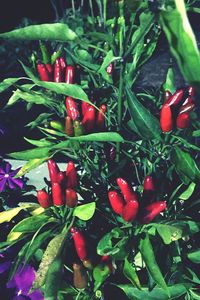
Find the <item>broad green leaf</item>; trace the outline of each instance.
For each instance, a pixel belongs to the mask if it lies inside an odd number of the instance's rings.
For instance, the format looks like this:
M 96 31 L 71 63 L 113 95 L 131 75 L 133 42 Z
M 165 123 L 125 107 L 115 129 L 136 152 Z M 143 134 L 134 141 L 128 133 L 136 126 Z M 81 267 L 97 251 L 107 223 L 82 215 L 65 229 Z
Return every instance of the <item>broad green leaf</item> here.
M 35 146 L 40 147 L 46 147 L 54 145 L 53 143 L 48 140 L 44 138 L 42 139 L 36 140 L 25 138 L 24 138 L 26 141 Z
M 87 204 L 81 205 L 76 207 L 73 212 L 73 216 L 75 216 L 82 220 L 86 221 L 92 218 L 95 212 L 96 207 L 96 203 L 94 202 L 92 202 Z
M 141 238 L 140 241 L 139 245 L 139 249 L 142 255 L 142 257 L 145 263 L 146 267 L 154 281 L 164 290 L 168 293 L 167 285 L 166 284 L 164 278 L 156 261 L 156 259 L 154 253 L 153 248 L 148 235 L 146 234 L 145 238 Z
M 176 6 L 173 10 L 170 6 L 170 11 L 166 10 L 162 10 L 160 13 L 160 19 L 162 27 L 167 37 L 172 55 L 174 56 L 179 67 L 184 77 L 190 84 L 194 86 L 198 89 L 200 89 L 200 57 L 198 48 L 196 40 L 188 19 L 186 11 L 185 6 L 184 0 L 174 0 Z
M 41 158 L 37 158 L 29 160 L 19 171 L 16 176 L 16 177 L 20 177 L 27 173 L 31 170 L 37 167 L 43 163 L 44 162 L 48 160 L 49 156 L 47 157 Z
M 176 90 L 175 81 L 173 68 L 171 67 L 169 67 L 167 73 L 166 80 L 163 85 L 164 92 L 165 91 L 169 91 L 173 94 Z
M 200 249 L 197 250 L 189 253 L 188 254 L 188 259 L 190 259 L 193 263 L 200 264 Z
M 61 284 L 62 274 L 62 261 L 61 257 L 57 257 L 52 263 L 49 267 L 45 283 L 44 298 L 47 300 L 53 300 L 58 299 L 57 297 L 59 289 Z
M 104 264 L 100 264 L 96 266 L 93 271 L 93 277 L 95 281 L 95 289 L 97 289 L 106 279 L 110 274 L 110 271 L 108 265 Z
M 94 142 L 123 142 L 124 140 L 122 136 L 119 133 L 115 132 L 101 132 L 99 133 L 95 133 L 81 136 L 77 137 L 73 137 L 69 139 L 72 140 L 77 140 L 81 142 L 93 141 Z
M 137 129 L 137 133 L 139 132 L 141 137 L 145 139 L 160 139 L 161 131 L 160 125 L 158 120 L 151 114 L 149 110 L 142 105 L 137 99 L 135 95 L 128 86 L 126 89 L 127 95 L 128 106 L 132 119 L 132 121 Z
M 43 215 L 39 214 L 41 215 L 32 216 L 24 219 L 17 224 L 13 227 L 12 232 L 34 232 L 36 231 L 44 224 L 49 220 L 50 222 L 50 217 L 46 215 L 42 214 Z M 52 221 L 54 220 L 52 217 Z
M 192 182 L 188 187 L 179 197 L 179 199 L 184 200 L 188 200 L 192 195 L 195 189 L 196 185 L 196 184 Z
M 135 269 L 129 262 L 127 258 L 125 258 L 123 270 L 123 273 L 128 280 L 134 285 L 132 286 L 135 286 L 140 289 L 141 289 L 141 286 L 140 281 Z
M 32 80 L 35 84 L 42 87 L 52 91 L 58 94 L 67 95 L 65 96 L 70 96 L 76 99 L 82 100 L 91 104 L 92 105 L 93 105 L 89 100 L 87 95 L 79 85 L 75 84 L 58 83 L 52 82 L 47 82 L 39 80 L 32 72 L 32 70 L 26 66 L 21 62 L 21 64 L 25 72 Z
M 39 158 L 41 159 L 48 156 L 50 151 L 52 147 L 50 146 L 46 147 L 40 147 L 31 149 L 18 152 L 9 153 L 8 155 L 13 158 L 21 160 L 27 160 Z
M 160 236 L 165 244 L 170 244 L 172 242 L 177 240 L 181 238 L 182 236 L 183 231 L 182 228 L 176 227 L 171 225 L 163 224 L 156 224 L 155 226 Z
M 0 34 L 0 38 L 7 39 L 28 40 L 38 40 L 59 41 L 61 42 L 72 41 L 78 38 L 77 37 L 76 33 L 71 30 L 66 24 L 58 23 L 55 23 L 51 24 L 32 25 L 22 28 L 13 30 L 9 32 L 3 33 Z
M 18 207 L 10 209 L 6 211 L 0 212 L 0 224 L 6 222 L 10 222 L 20 211 L 29 207 L 31 206 L 28 203 L 22 207 Z
M 62 233 L 57 235 L 49 242 L 49 243 L 43 255 L 41 263 L 40 263 L 38 271 L 37 271 L 35 279 L 33 283 L 32 289 L 37 289 L 44 285 L 44 284 L 46 280 L 49 268 L 53 262 L 60 254 L 62 250 L 63 245 L 66 239 L 67 235 L 66 233 Z
M 168 289 L 170 296 L 170 298 L 164 290 L 158 287 L 156 287 L 151 291 L 148 290 L 148 288 L 144 288 L 141 290 L 135 288 L 131 285 L 124 285 L 120 284 L 122 285 L 117 285 L 118 288 L 122 289 L 127 296 L 130 300 L 143 300 L 141 299 L 148 300 L 164 300 L 175 299 L 181 297 L 186 294 L 187 290 L 186 286 L 182 284 L 174 284 L 173 286 L 169 286 Z
M 200 130 L 195 130 L 194 132 L 193 130 L 192 136 L 195 137 L 200 137 Z
M 0 84 L 0 93 L 2 92 L 14 84 L 22 78 L 10 78 L 3 80 Z
M 114 61 L 121 59 L 121 57 L 116 57 L 113 55 L 113 51 L 111 50 L 110 50 L 105 57 L 101 66 L 99 70 L 98 69 L 98 73 L 102 74 L 103 78 L 108 81 L 111 82 L 112 82 L 112 80 L 108 73 L 107 75 L 106 68 L 107 66 Z
M 185 152 L 178 147 L 175 147 L 172 152 L 171 157 L 171 159 L 175 166 L 176 171 L 182 180 L 185 184 L 189 184 L 190 181 L 194 181 L 199 178 L 200 178 L 200 172 L 195 162 L 189 153 Z

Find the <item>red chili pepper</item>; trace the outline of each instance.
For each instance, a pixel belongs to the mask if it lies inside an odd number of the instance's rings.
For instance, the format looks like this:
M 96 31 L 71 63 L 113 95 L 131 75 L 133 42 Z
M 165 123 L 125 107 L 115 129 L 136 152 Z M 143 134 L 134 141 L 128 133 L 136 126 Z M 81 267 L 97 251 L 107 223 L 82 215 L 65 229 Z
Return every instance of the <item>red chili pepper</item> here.
M 164 133 L 167 132 L 171 131 L 173 127 L 172 111 L 171 110 L 170 106 L 168 104 L 164 104 L 162 107 L 160 115 L 160 124 L 161 128 Z
M 72 97 L 67 97 L 66 100 L 66 108 L 68 116 L 74 121 L 75 120 L 80 117 L 79 113 L 78 108 L 76 103 Z
M 108 75 L 111 75 L 113 71 L 113 63 L 111 63 L 107 66 L 106 71 Z
M 74 136 L 74 132 L 73 123 L 71 117 L 67 116 L 65 119 L 65 131 L 68 136 Z
M 90 104 L 84 101 L 82 101 L 81 106 L 82 115 L 83 117 L 90 106 Z
M 114 212 L 120 215 L 122 215 L 122 211 L 125 204 L 120 194 L 115 191 L 109 191 L 108 193 L 108 197 L 112 208 Z
M 131 222 L 136 218 L 138 211 L 139 205 L 137 200 L 130 200 L 124 207 L 122 213 L 122 218 L 127 222 Z
M 146 176 L 144 180 L 143 186 L 144 190 L 143 188 L 142 201 L 142 206 L 146 206 L 144 205 L 148 204 L 154 200 L 155 196 L 155 187 L 153 179 L 151 176 Z
M 164 92 L 164 103 L 168 102 L 168 101 L 172 96 L 171 92 L 167 90 Z
M 54 82 L 58 83 L 62 82 L 62 71 L 61 67 L 60 60 L 61 59 L 57 58 L 54 65 Z
M 74 75 L 75 71 L 73 66 L 69 65 L 66 67 L 65 78 L 65 82 L 68 84 L 73 84 L 74 82 Z
M 64 199 L 61 186 L 59 183 L 55 182 L 53 182 L 52 185 L 52 194 L 53 204 L 56 206 L 60 206 L 64 205 Z
M 37 70 L 39 74 L 41 80 L 44 81 L 51 81 L 51 76 L 49 72 L 48 71 L 47 66 L 46 68 L 45 64 L 39 63 L 37 65 Z
M 71 233 L 73 238 L 77 254 L 81 261 L 87 258 L 87 254 L 86 241 L 84 235 L 76 228 L 72 227 L 70 230 Z
M 52 202 L 49 195 L 46 191 L 42 190 L 38 190 L 37 193 L 37 199 L 41 207 L 46 208 L 50 207 L 51 205 L 52 207 Z
M 57 179 L 58 174 L 60 171 L 58 166 L 54 160 L 53 159 L 49 159 L 47 163 L 48 167 L 49 174 L 50 180 L 53 184 L 53 182 L 57 182 L 57 181 L 58 177 Z
M 117 178 L 116 180 L 119 187 L 123 195 L 126 202 L 128 202 L 132 200 L 136 200 L 137 202 L 137 196 L 127 182 L 122 178 Z
M 112 261 L 110 256 L 109 255 L 105 255 L 101 257 L 101 263 L 102 263 L 108 266 L 111 274 L 113 271 Z
M 176 124 L 177 128 L 182 129 L 184 129 L 188 127 L 190 122 L 190 118 L 189 113 L 182 113 L 180 114 L 179 114 L 176 120 Z
M 193 103 L 193 99 L 192 96 L 188 96 L 184 102 L 183 102 L 182 106 L 183 106 L 187 104 L 192 104 Z
M 194 87 L 190 86 L 188 88 L 188 92 L 189 96 L 193 97 L 195 95 L 195 91 Z
M 92 132 L 94 130 L 95 122 L 95 111 L 94 107 L 90 106 L 87 110 L 82 121 L 82 124 L 86 132 Z
M 100 131 L 105 129 L 105 117 L 104 115 L 106 111 L 106 107 L 107 108 L 105 104 L 103 104 L 102 106 L 101 104 L 100 111 L 98 111 L 96 123 L 96 128 Z
M 62 74 L 65 70 L 66 66 L 65 59 L 62 57 L 60 57 L 60 64 L 62 72 Z
M 45 64 L 46 68 L 51 76 L 52 76 L 53 72 L 53 68 L 51 64 Z
M 72 208 L 76 206 L 78 201 L 77 193 L 73 190 L 74 189 L 69 188 L 68 189 L 67 188 L 65 192 L 66 194 L 66 199 L 65 203 L 68 207 Z
M 184 90 L 182 89 L 178 90 L 171 96 L 171 98 L 167 101 L 166 105 L 167 104 L 170 106 L 179 104 L 182 99 L 184 94 Z
M 70 161 L 67 166 L 66 172 L 67 182 L 66 187 L 68 188 L 72 188 L 72 189 L 77 186 L 78 182 L 77 178 L 77 174 L 74 163 L 71 161 Z
M 189 104 L 182 105 L 179 110 L 179 114 L 185 113 L 191 111 L 194 107 L 195 106 L 194 103 L 187 103 Z
M 156 216 L 160 214 L 160 212 L 161 212 L 166 209 L 166 202 L 164 201 L 157 201 L 159 202 L 155 202 L 145 207 L 143 212 L 139 219 L 139 220 L 142 224 L 146 224 L 151 222 Z
M 57 175 L 57 182 L 61 185 L 63 185 L 66 180 L 66 177 L 65 172 L 59 172 Z

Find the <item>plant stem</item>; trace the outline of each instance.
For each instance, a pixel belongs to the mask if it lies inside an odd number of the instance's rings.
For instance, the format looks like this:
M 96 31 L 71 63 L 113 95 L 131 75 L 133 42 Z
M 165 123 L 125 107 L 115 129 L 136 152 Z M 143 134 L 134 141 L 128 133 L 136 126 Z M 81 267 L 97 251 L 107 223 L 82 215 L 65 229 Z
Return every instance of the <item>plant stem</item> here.
M 94 17 L 93 7 L 92 0 L 89 0 L 89 2 L 91 13 L 93 19 Z
M 74 19 L 75 17 L 75 4 L 74 0 L 72 0 L 72 8 Z
M 103 7 L 103 14 L 104 22 L 104 26 L 105 28 L 107 17 L 107 0 L 104 0 Z

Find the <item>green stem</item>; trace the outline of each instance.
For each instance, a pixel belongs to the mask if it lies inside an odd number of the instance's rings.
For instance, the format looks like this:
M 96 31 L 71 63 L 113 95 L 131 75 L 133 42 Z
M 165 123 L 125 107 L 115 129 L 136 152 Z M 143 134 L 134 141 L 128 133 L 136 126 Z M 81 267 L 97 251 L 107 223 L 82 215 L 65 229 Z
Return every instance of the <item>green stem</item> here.
M 93 7 L 92 0 L 89 0 L 89 2 L 91 13 L 93 19 L 94 17 Z
M 107 17 L 107 0 L 104 0 L 103 7 L 103 12 L 104 22 L 104 26 L 105 28 Z
M 75 11 L 76 13 L 75 8 L 75 4 L 74 0 L 72 0 L 72 8 L 74 19 L 75 17 Z

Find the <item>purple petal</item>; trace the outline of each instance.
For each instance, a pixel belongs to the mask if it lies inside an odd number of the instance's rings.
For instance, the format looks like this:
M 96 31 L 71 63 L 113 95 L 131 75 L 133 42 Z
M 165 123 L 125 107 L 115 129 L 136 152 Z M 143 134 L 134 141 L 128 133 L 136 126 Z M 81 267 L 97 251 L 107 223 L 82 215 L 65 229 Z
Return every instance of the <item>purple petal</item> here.
M 16 177 L 16 179 L 12 178 L 8 178 L 9 186 L 14 186 L 13 188 L 15 188 L 15 185 L 16 185 L 22 189 L 24 184 L 22 180 L 21 179 L 17 179 Z
M 17 168 L 16 170 L 12 170 L 10 173 L 10 176 L 13 177 L 18 173 L 21 168 Z
M 11 168 L 11 164 L 10 163 L 6 163 L 5 170 L 7 174 L 10 172 Z
M 12 178 L 8 178 L 8 185 L 10 189 L 13 189 L 17 186 L 15 186 L 13 181 Z
M 5 262 L 0 264 L 0 274 L 4 273 L 5 271 L 9 269 L 11 265 L 11 261 L 7 261 Z
M 0 191 L 1 193 L 4 189 L 6 184 L 7 179 L 5 178 L 3 179 L 1 179 L 0 184 Z
M 34 268 L 33 268 L 30 266 L 25 266 L 23 269 L 21 268 L 18 269 L 13 278 L 10 282 L 6 283 L 8 288 L 13 287 L 13 283 L 19 292 L 20 290 L 22 295 L 27 295 L 32 285 L 32 283 L 35 278 L 35 273 Z
M 4 175 L 5 174 L 5 170 L 2 168 L 0 168 L 0 174 Z
M 39 290 L 40 289 L 37 290 L 32 293 L 27 296 L 29 296 L 31 300 L 44 300 L 44 296 L 42 294 Z

